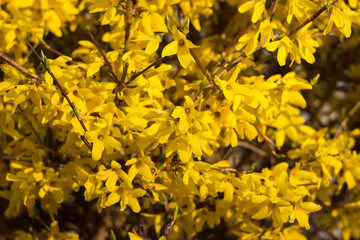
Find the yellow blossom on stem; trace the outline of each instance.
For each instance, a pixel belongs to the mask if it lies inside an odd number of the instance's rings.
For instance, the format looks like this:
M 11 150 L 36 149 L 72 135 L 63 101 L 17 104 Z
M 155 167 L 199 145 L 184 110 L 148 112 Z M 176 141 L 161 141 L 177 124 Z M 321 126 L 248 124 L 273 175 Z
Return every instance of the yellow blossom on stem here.
M 180 118 L 179 127 L 180 132 L 182 133 L 186 133 L 189 129 L 193 119 L 198 119 L 199 117 L 199 113 L 193 108 L 195 108 L 195 104 L 189 96 L 185 96 L 185 100 L 184 107 L 178 106 L 175 108 L 172 114 L 172 117 L 176 118 Z
M 174 26 L 173 27 L 172 32 L 172 36 L 174 40 L 174 41 L 169 44 L 163 49 L 162 56 L 163 57 L 172 55 L 177 54 L 178 59 L 183 68 L 185 68 L 185 69 L 190 65 L 192 61 L 192 57 L 189 50 L 191 48 L 198 48 L 199 46 L 194 45 L 191 41 L 187 40 L 185 35 L 181 32 Z
M 114 149 L 118 151 L 121 150 L 121 143 L 116 140 L 115 138 L 108 135 L 108 131 L 107 127 L 105 127 L 98 132 L 94 131 L 87 132 L 84 134 L 88 141 L 93 143 L 92 153 L 92 157 L 95 161 L 100 159 L 105 148 L 105 147 Z

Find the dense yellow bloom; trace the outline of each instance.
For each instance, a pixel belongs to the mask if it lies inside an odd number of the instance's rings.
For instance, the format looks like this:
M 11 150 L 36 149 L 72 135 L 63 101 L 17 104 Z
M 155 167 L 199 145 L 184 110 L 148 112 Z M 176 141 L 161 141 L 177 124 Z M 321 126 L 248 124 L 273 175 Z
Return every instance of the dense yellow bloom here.
M 75 205 L 82 201 L 96 201 L 97 212 L 121 209 L 123 216 L 136 216 L 137 224 L 126 221 L 126 229 L 131 240 L 150 236 L 163 239 L 178 239 L 182 234 L 201 238 L 208 228 L 224 227 L 240 239 L 305 239 L 303 232 L 315 225 L 332 233 L 340 228 L 343 239 L 359 238 L 360 232 L 357 227 L 360 205 L 360 156 L 355 149 L 359 131 L 344 132 L 354 119 L 357 105 L 349 113 L 337 111 L 340 104 L 306 100 L 301 91 L 314 88 L 316 80 L 307 81 L 314 74 L 308 65 L 300 65 L 302 59 L 312 64 L 326 57 L 333 64 L 334 55 L 345 53 L 352 57 L 358 45 L 359 4 L 354 0 L 333 2 L 301 0 L 276 1 L 234 0 L 217 1 L 212 0 L 28 0 L 2 0 L 0 4 L 0 69 L 0 197 L 10 201 L 4 214 L 10 218 L 18 214 L 29 222 L 44 216 L 44 230 L 37 226 L 28 233 L 11 228 L 10 239 L 79 239 L 78 235 L 61 231 L 67 226 L 56 222 L 64 217 L 64 203 Z M 359 75 L 356 64 L 323 65 L 319 61 L 321 68 L 320 87 L 327 71 L 340 69 L 336 77 L 351 82 Z M 317 108 L 326 109 L 329 104 L 333 115 L 341 115 L 325 129 L 318 129 L 308 124 Z M 26 47 L 24 37 L 38 51 L 42 48 L 46 55 L 57 54 L 62 56 L 47 60 L 54 77 L 34 61 L 33 51 Z M 346 100 L 358 101 L 359 89 L 355 87 L 355 91 L 344 99 L 344 106 L 349 107 Z M 80 32 L 87 27 L 98 41 L 91 42 Z M 70 52 L 71 58 L 55 52 L 53 48 Z M 347 38 L 354 34 L 351 40 L 339 38 L 337 30 Z M 161 57 L 176 55 L 181 66 L 172 58 Z M 268 51 L 277 53 L 277 63 Z M 77 41 L 80 47 L 65 46 Z M 313 95 L 326 95 L 321 89 Z M 286 65 L 289 56 L 290 67 L 277 67 Z M 340 91 L 352 89 L 352 84 Z M 27 209 L 28 216 L 24 215 L 22 209 Z M 343 119 L 340 128 L 335 127 Z M 166 45 L 172 35 L 173 41 Z
M 174 41 L 169 44 L 163 49 L 162 53 L 162 57 L 168 56 L 172 55 L 177 54 L 177 57 L 180 63 L 183 68 L 188 68 L 192 61 L 192 57 L 189 51 L 190 48 L 198 48 L 199 46 L 194 45 L 191 41 L 187 40 L 185 35 L 181 32 L 174 26 L 173 25 L 172 32 L 172 36 L 174 40 Z
M 108 135 L 109 134 L 109 130 L 107 127 L 103 127 L 99 132 L 96 131 L 86 132 L 85 135 L 88 140 L 93 143 L 92 152 L 92 157 L 95 161 L 100 159 L 105 148 L 108 150 L 114 149 L 118 151 L 121 150 L 121 143 L 114 138 Z
M 265 9 L 265 0 L 258 1 L 252 0 L 248 1 L 247 1 L 241 5 L 238 9 L 239 12 L 242 13 L 249 11 L 250 9 L 254 9 L 253 12 L 251 20 L 254 24 L 255 23 L 259 20 Z
M 189 129 L 192 123 L 195 123 L 201 120 L 199 112 L 195 109 L 195 104 L 189 96 L 185 96 L 185 102 L 183 107 L 177 106 L 174 110 L 171 116 L 175 118 L 180 118 L 179 125 L 179 131 L 182 133 L 186 133 Z

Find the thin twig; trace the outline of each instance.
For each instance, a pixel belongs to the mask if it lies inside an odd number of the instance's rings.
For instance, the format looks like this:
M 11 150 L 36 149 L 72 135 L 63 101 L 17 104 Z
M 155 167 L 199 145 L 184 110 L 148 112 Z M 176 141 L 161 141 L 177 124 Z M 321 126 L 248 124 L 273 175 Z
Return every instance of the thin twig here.
M 310 186 L 317 185 L 317 183 L 307 183 L 303 184 L 298 184 L 295 186 Z
M 128 0 L 126 3 L 125 16 L 125 28 L 124 51 L 123 53 L 126 53 L 128 50 L 128 41 L 130 36 L 131 18 L 133 7 L 133 2 L 132 0 Z
M 255 126 L 256 129 L 258 133 L 264 140 L 266 144 L 270 150 L 272 154 L 273 154 L 276 158 L 277 154 L 275 150 L 276 146 L 274 142 L 270 141 L 272 140 L 270 139 L 266 136 Z
M 223 76 L 234 67 L 244 59 L 246 58 L 246 54 L 244 53 L 242 53 L 242 54 L 229 63 L 221 72 L 216 75 L 220 78 Z
M 87 32 L 93 42 L 101 55 L 102 56 L 104 60 L 111 72 L 114 78 L 115 83 L 119 85 L 121 84 L 121 83 L 117 77 L 115 70 L 113 66 L 110 62 L 106 57 L 104 53 L 101 49 L 99 44 L 96 40 L 92 34 L 89 29 L 86 29 Z
M 139 76 L 155 65 L 163 60 L 166 57 L 162 57 L 156 60 L 156 61 L 152 63 L 144 69 L 141 71 L 137 73 L 136 73 L 130 77 L 130 79 L 125 83 L 124 84 L 125 88 L 126 87 Z
M 215 69 L 212 71 L 212 75 L 213 75 L 217 74 L 221 67 L 226 63 L 226 59 L 236 50 L 236 45 L 237 45 L 240 38 L 245 34 L 246 34 L 250 27 L 249 25 L 247 28 L 238 34 L 238 36 L 236 36 L 235 40 L 231 45 L 226 51 L 225 55 L 224 56 L 219 62 Z
M 28 162 L 32 162 L 32 161 L 31 159 L 27 159 L 15 157 L 5 156 L 0 156 L 0 159 L 5 160 L 14 160 Z
M 160 142 L 159 143 L 159 139 L 158 139 L 151 144 L 145 149 L 144 154 L 146 156 L 158 146 L 159 146 Z
M 6 62 L 17 69 L 26 76 L 32 78 L 33 78 L 40 82 L 41 81 L 43 81 L 43 79 L 37 75 L 31 72 L 25 68 L 23 67 L 19 64 L 9 57 L 4 53 L 1 50 L 0 53 L 0 57 Z
M 342 130 L 346 127 L 348 122 L 353 115 L 359 110 L 360 106 L 360 101 L 358 101 L 355 105 L 350 111 L 346 117 L 341 123 L 336 132 L 335 137 L 336 138 L 337 138 Z
M 30 50 L 23 59 L 23 64 L 26 63 L 29 57 L 32 53 L 32 50 Z M 35 50 L 39 45 L 40 44 L 35 44 L 34 47 Z
M 45 48 L 54 53 L 60 56 L 67 56 L 62 53 L 53 48 L 48 45 L 47 45 L 43 47 L 45 47 Z M 79 63 L 71 59 L 72 60 L 68 61 L 75 65 L 78 65 Z
M 85 137 L 86 136 L 81 135 L 83 136 L 80 137 L 81 139 L 87 147 L 91 150 L 92 150 L 92 146 Z
M 288 33 L 288 37 L 295 35 L 298 31 L 304 27 L 309 23 L 313 21 L 322 13 L 328 9 L 329 5 L 325 5 L 305 21 L 297 27 Z M 246 58 L 248 56 L 244 53 L 241 54 L 241 55 L 236 58 L 231 62 L 227 65 L 227 67 L 222 70 L 217 76 L 220 78 L 228 72 L 240 62 Z M 261 49 L 262 47 L 258 45 L 254 52 L 255 52 Z M 338 0 L 334 0 L 330 5 L 330 6 L 335 4 Z
M 205 69 L 204 67 L 195 53 L 190 47 L 189 49 L 190 53 L 199 67 L 200 67 L 201 70 L 208 80 L 212 85 L 213 86 L 215 86 L 215 82 L 214 81 Z
M 277 7 L 279 0 L 275 0 L 274 3 L 273 8 L 272 6 L 272 10 L 270 16 L 270 21 L 272 21 L 273 17 Z
M 168 168 L 171 164 L 172 163 L 168 163 L 165 167 L 158 172 L 154 177 L 154 180 L 158 178 L 163 171 L 164 173 L 164 170 Z
M 295 34 L 301 29 L 307 25 L 309 23 L 313 21 L 321 14 L 329 8 L 329 6 L 334 5 L 339 0 L 335 0 L 329 5 L 326 4 L 321 8 L 314 14 L 311 16 L 305 21 L 297 27 L 291 31 L 289 32 L 288 37 L 289 37 Z
M 34 127 L 27 117 L 27 116 L 21 107 L 18 104 L 17 108 L 18 107 L 22 114 L 25 120 L 32 130 L 36 137 L 38 141 L 38 143 L 41 143 L 42 141 L 40 137 L 36 131 Z
M 124 65 L 123 70 L 121 81 L 121 85 L 117 85 L 116 89 L 115 90 L 115 97 L 114 101 L 116 104 L 117 105 L 119 101 L 118 93 L 126 86 L 124 85 L 127 74 L 128 69 L 129 65 L 130 64 L 126 62 Z
M 59 88 L 63 95 L 66 99 L 74 112 L 78 120 L 85 132 L 87 132 L 88 131 L 84 123 L 77 112 L 73 103 L 72 103 L 64 89 L 59 82 L 55 76 L 52 72 L 50 68 L 51 67 L 46 67 L 46 65 L 42 60 L 38 53 L 34 50 L 33 51 L 36 56 L 42 63 L 47 72 L 50 74 L 54 81 L 56 86 Z M 26 42 L 31 49 L 33 49 L 33 46 L 25 39 Z
M 124 83 L 126 78 L 129 65 L 129 64 L 127 61 L 124 65 L 123 70 L 121 81 L 121 83 Z
M 266 152 L 263 150 L 247 142 L 243 141 L 239 141 L 237 145 L 248 149 L 254 152 L 263 157 L 267 156 L 266 155 Z

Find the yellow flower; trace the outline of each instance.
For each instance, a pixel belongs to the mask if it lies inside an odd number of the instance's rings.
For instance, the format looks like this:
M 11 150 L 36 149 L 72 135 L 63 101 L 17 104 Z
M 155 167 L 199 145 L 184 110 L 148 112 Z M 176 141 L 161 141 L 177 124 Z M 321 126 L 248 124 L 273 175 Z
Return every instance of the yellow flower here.
M 251 91 L 251 90 L 237 83 L 236 84 L 236 80 L 240 71 L 240 68 L 236 68 L 235 70 L 228 81 L 226 81 L 219 79 L 216 75 L 216 83 L 223 92 L 224 95 L 227 100 L 232 101 L 233 101 L 235 96 L 233 95 L 242 95 L 249 96 Z
M 278 61 L 280 66 L 284 66 L 285 65 L 288 54 L 290 53 L 293 60 L 294 61 L 299 62 L 300 60 L 299 56 L 297 56 L 298 54 L 298 50 L 290 38 L 286 36 L 283 37 L 283 38 L 277 41 L 274 41 L 267 44 L 266 47 L 267 50 L 273 52 L 277 49 L 278 49 L 277 58 Z
M 180 132 L 182 133 L 186 133 L 189 129 L 193 119 L 198 119 L 199 117 L 199 113 L 193 108 L 195 108 L 195 104 L 189 96 L 185 96 L 185 100 L 184 107 L 177 106 L 174 110 L 172 114 L 172 117 L 176 118 L 180 118 L 179 127 Z
M 178 59 L 183 68 L 185 68 L 185 69 L 190 65 L 192 61 L 192 57 L 189 51 L 189 48 L 198 48 L 199 46 L 194 45 L 191 41 L 187 40 L 185 35 L 178 30 L 175 26 L 173 26 L 172 35 L 174 41 L 169 44 L 163 49 L 162 56 L 163 57 L 172 55 L 177 54 Z
M 133 190 L 133 186 L 129 186 L 126 184 L 122 184 L 118 187 L 116 187 L 116 190 L 110 193 L 105 203 L 105 206 L 111 206 L 116 203 L 120 201 L 120 210 L 123 212 L 128 204 L 132 210 L 137 213 L 140 212 L 141 208 L 137 199 L 139 197 L 143 197 L 146 193 L 146 191 L 142 189 L 138 188 Z
M 111 148 L 117 150 L 121 150 L 121 144 L 114 138 L 110 136 L 108 136 L 108 129 L 107 127 L 100 129 L 99 133 L 95 131 L 86 132 L 84 136 L 88 139 L 87 140 L 93 143 L 92 153 L 92 157 L 95 161 L 100 159 L 105 148 L 106 147 Z
M 257 1 L 253 0 L 243 3 L 238 9 L 238 10 L 240 13 L 244 13 L 254 8 L 252 17 L 251 19 L 252 23 L 256 23 L 260 18 L 264 12 L 265 8 L 265 0 Z

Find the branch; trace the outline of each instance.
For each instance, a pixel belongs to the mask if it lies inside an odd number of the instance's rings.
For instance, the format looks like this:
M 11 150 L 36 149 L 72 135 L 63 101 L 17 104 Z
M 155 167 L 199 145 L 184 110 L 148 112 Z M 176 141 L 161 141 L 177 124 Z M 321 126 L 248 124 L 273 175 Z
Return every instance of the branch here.
M 289 37 L 296 34 L 300 29 L 304 27 L 309 23 L 315 20 L 319 15 L 325 11 L 331 6 L 335 4 L 339 0 L 335 0 L 329 5 L 325 5 L 321 8 L 314 14 L 311 16 L 305 21 L 297 27 L 291 31 L 288 35 L 288 37 Z
M 124 82 L 124 87 L 126 87 L 139 76 L 155 65 L 163 60 L 166 57 L 162 57 L 156 60 L 156 61 L 152 63 L 144 69 L 141 71 L 137 73 L 136 73 L 132 76 L 130 78 L 125 84 Z
M 44 80 L 37 75 L 31 72 L 25 68 L 23 67 L 19 64 L 9 57 L 4 53 L 1 50 L 0 52 L 0 57 L 6 62 L 17 69 L 26 76 L 32 78 L 33 78 L 40 82 L 41 81 L 43 81 Z
M 208 79 L 209 83 L 211 83 L 212 86 L 215 86 L 215 84 L 214 80 L 213 80 L 205 69 L 204 67 L 195 53 L 190 47 L 189 50 L 189 51 L 192 56 L 196 62 L 199 67 L 206 77 Z
M 274 14 L 278 4 L 279 0 L 275 0 L 272 10 L 270 16 L 270 23 L 272 21 Z
M 27 116 L 21 107 L 18 104 L 17 108 L 18 107 L 22 114 L 25 120 L 30 127 L 34 133 L 39 143 L 43 142 L 42 141 L 40 137 L 36 131 L 34 127 L 27 117 Z
M 346 126 L 349 120 L 360 108 L 360 101 L 358 101 L 355 105 L 350 111 L 346 117 L 341 123 L 339 127 L 336 132 L 335 137 L 336 138 L 338 137 L 340 133 Z
M 42 39 L 38 37 L 38 39 L 41 44 L 42 45 L 47 49 L 52 52 L 60 56 L 67 56 L 62 53 L 51 47 Z M 79 63 L 71 59 L 70 62 L 75 65 L 78 65 Z
M 52 72 L 49 66 L 47 66 L 47 65 L 39 55 L 33 48 L 33 46 L 25 39 L 26 42 L 31 49 L 32 49 L 36 56 L 42 63 L 48 73 L 50 74 L 54 81 L 56 86 L 59 88 L 63 95 L 66 99 L 71 107 L 76 116 L 78 120 L 85 132 L 87 132 L 88 131 L 84 123 L 79 115 L 77 110 L 74 105 L 69 98 L 63 87 L 61 85 L 55 76 Z
M 326 5 L 321 8 L 315 13 L 305 21 L 297 27 L 288 33 L 288 37 L 295 35 L 297 32 L 309 23 L 316 19 L 318 16 L 329 8 L 329 6 L 333 5 L 339 0 L 334 0 L 330 5 Z M 241 55 L 236 58 L 231 62 L 227 65 L 227 67 L 222 70 L 218 75 L 219 79 L 234 67 L 240 62 L 246 58 L 248 56 L 244 53 L 241 54 Z M 261 49 L 262 47 L 258 45 L 254 52 L 255 52 Z M 274 8 L 276 3 L 276 1 L 274 4 Z M 277 1 L 279 0 L 275 0 Z
M 28 162 L 32 162 L 32 160 L 30 159 L 25 159 L 16 157 L 4 156 L 0 156 L 0 159 L 5 160 L 14 160 Z
M 78 112 L 77 108 L 75 106 L 70 100 L 67 94 L 64 89 L 59 82 L 53 73 L 48 65 L 49 64 L 43 61 L 48 61 L 46 57 L 44 58 L 46 59 L 42 59 L 39 55 L 35 50 L 31 44 L 29 43 L 27 39 L 25 39 L 25 40 L 27 44 L 32 50 L 35 54 L 36 56 L 41 62 L 48 73 L 50 74 L 54 81 L 56 86 L 60 89 L 63 95 L 66 99 L 74 112 L 78 120 L 85 132 L 87 132 L 88 131 Z M 85 137 L 86 136 L 81 136 L 81 139 L 90 150 L 92 151 L 92 146 Z M 109 164 L 102 159 L 98 160 L 108 169 L 110 168 Z
M 263 157 L 267 156 L 266 155 L 266 152 L 263 150 L 247 142 L 243 141 L 239 141 L 237 145 L 248 149 L 254 152 Z
M 219 62 L 215 69 L 213 70 L 212 75 L 213 75 L 217 74 L 221 67 L 222 66 L 226 63 L 226 59 L 236 50 L 236 45 L 237 45 L 240 38 L 245 34 L 246 34 L 250 27 L 249 25 L 247 28 L 239 33 L 237 37 L 236 35 L 236 39 L 226 51 L 225 55 Z
M 276 146 L 274 142 L 269 138 L 263 134 L 262 133 L 255 125 L 255 127 L 258 133 L 264 140 L 266 144 L 271 151 L 272 155 L 273 154 L 276 158 L 278 154 L 277 154 L 275 150 Z
M 130 36 L 131 18 L 133 7 L 133 2 L 132 0 L 128 0 L 126 3 L 125 16 L 125 20 L 124 18 L 125 24 L 125 31 L 124 52 L 122 53 L 126 53 L 128 50 L 128 41 Z
M 115 79 L 113 79 L 116 84 L 121 85 L 121 83 L 117 77 L 115 70 L 113 66 L 110 62 L 106 57 L 104 53 L 101 49 L 99 43 L 97 42 L 92 34 L 89 29 L 85 29 L 93 42 L 101 55 L 102 56 L 104 60 L 111 72 L 114 78 Z

